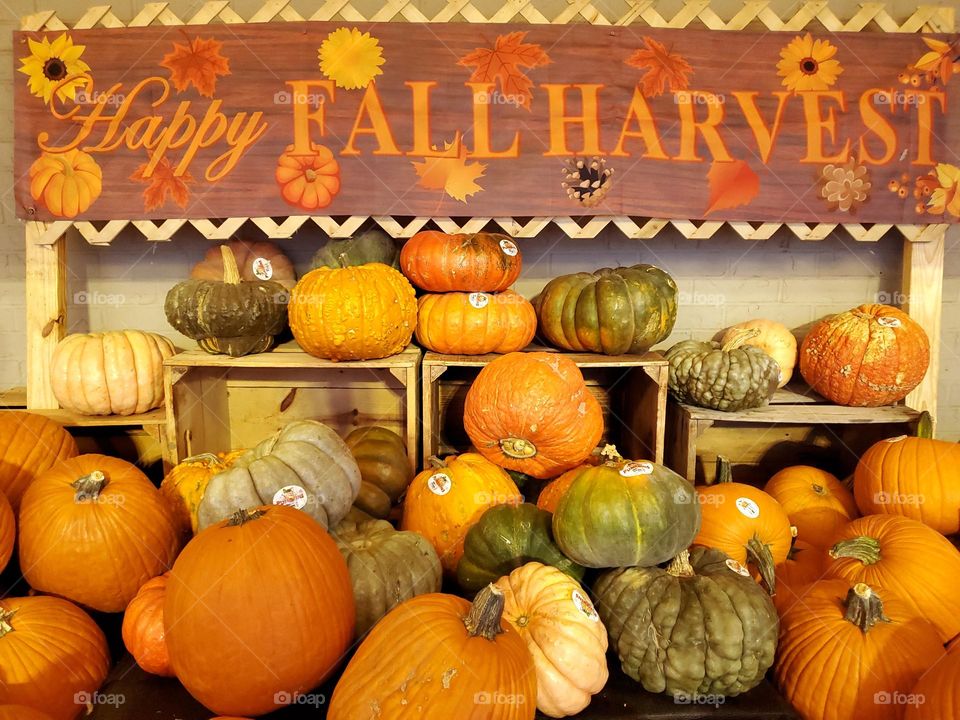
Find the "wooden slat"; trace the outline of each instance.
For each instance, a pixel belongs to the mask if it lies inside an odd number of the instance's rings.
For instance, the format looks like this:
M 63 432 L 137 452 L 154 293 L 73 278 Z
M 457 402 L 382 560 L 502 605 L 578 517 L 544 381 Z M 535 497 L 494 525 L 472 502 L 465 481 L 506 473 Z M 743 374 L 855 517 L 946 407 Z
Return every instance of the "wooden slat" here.
M 159 408 L 147 413 L 124 416 L 120 415 L 93 416 L 85 415 L 62 409 L 46 410 L 32 409 L 29 411 L 49 418 L 66 427 L 82 427 L 86 428 L 101 427 L 148 426 L 166 426 L 166 412 L 164 408 Z
M 650 366 L 667 366 L 668 362 L 663 355 L 657 352 L 648 352 L 644 354 L 612 356 L 590 353 L 562 353 L 564 357 L 571 360 L 579 366 L 588 367 L 627 367 Z M 496 354 L 474 355 L 449 355 L 427 351 L 424 355 L 422 361 L 423 366 L 434 365 L 448 367 L 479 367 L 484 366 L 501 355 Z M 530 345 L 522 351 L 527 352 L 561 352 L 554 349 L 535 345 Z
M 911 407 L 928 411 L 936 419 L 941 342 L 942 290 L 943 285 L 945 229 L 934 239 L 925 243 L 904 242 L 903 273 L 903 292 L 906 298 L 903 309 L 924 328 L 930 341 L 930 363 L 923 381 L 908 396 L 906 401 Z
M 870 424 L 910 422 L 919 416 L 919 411 L 903 405 L 874 408 L 857 408 L 833 405 L 813 404 L 771 404 L 762 407 L 738 412 L 726 412 L 684 405 L 685 409 L 693 419 L 733 423 L 754 423 L 763 424 L 772 423 L 795 424 Z
M 30 222 L 25 226 L 26 250 L 25 254 L 26 276 L 25 289 L 28 300 L 26 307 L 26 357 L 28 394 L 27 404 L 30 409 L 55 409 L 59 407 L 49 381 L 54 350 L 65 334 L 66 316 L 66 242 L 62 236 L 52 243 L 40 244 L 37 239 L 45 234 L 46 229 L 42 223 Z
M 224 355 L 216 355 L 197 350 L 185 351 L 167 359 L 163 364 L 168 367 L 211 367 L 234 368 L 325 368 L 329 369 L 344 368 L 381 368 L 404 367 L 418 364 L 420 356 L 420 349 L 412 345 L 400 353 L 386 358 L 362 361 L 332 361 L 314 357 L 304 352 L 294 343 L 288 343 L 275 348 L 272 352 L 255 354 L 237 358 Z

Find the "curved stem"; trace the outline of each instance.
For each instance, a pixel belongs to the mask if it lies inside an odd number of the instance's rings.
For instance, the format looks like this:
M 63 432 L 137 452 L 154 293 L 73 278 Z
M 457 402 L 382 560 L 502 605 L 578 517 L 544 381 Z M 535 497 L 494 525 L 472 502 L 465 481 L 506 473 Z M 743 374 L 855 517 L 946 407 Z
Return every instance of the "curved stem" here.
M 866 633 L 879 622 L 891 622 L 884 614 L 882 601 L 870 587 L 863 583 L 858 583 L 849 590 L 845 600 L 845 619 L 858 627 L 862 632 Z
M 725 456 L 718 455 L 716 459 L 716 469 L 715 473 L 714 484 L 719 483 L 728 483 L 732 482 L 732 471 L 729 460 Z
M 837 542 L 829 551 L 830 557 L 835 559 L 842 558 L 853 558 L 866 565 L 876 564 L 881 559 L 881 548 L 879 542 L 874 538 L 866 536 L 859 536 Z
M 220 249 L 223 262 L 223 282 L 227 284 L 240 284 L 240 276 L 238 267 L 235 256 L 231 248 L 227 245 L 221 245 Z
M 227 524 L 228 527 L 240 526 L 248 522 L 256 520 L 267 513 L 262 509 L 248 510 L 244 508 L 240 508 L 231 516 Z
M 429 456 L 427 463 L 431 468 L 436 469 L 447 467 L 446 461 L 437 456 Z
M 763 583 L 765 584 L 770 595 L 774 595 L 776 590 L 775 567 L 772 554 L 769 545 L 762 542 L 760 538 L 755 535 L 747 542 L 746 547 L 748 561 L 755 566 L 760 573 Z
M 738 348 L 747 341 L 760 335 L 761 332 L 759 328 L 742 328 L 732 332 L 729 339 L 721 347 L 721 352 L 728 352 Z
M 207 464 L 220 463 L 221 459 L 216 454 L 207 452 L 208 453 L 201 453 L 188 457 L 181 461 L 181 464 L 190 463 L 200 463 Z
M 480 636 L 492 641 L 499 634 L 504 632 L 501 622 L 504 605 L 504 599 L 503 592 L 493 584 L 489 584 L 477 594 L 468 613 L 463 620 L 468 633 L 472 637 Z
M 4 637 L 7 634 L 14 631 L 13 627 L 10 623 L 17 611 L 13 610 L 8 611 L 0 609 L 0 638 Z
M 684 550 L 673 558 L 666 570 L 670 574 L 676 577 L 691 577 L 696 574 L 690 562 L 688 550 Z
M 500 446 L 503 453 L 509 457 L 516 459 L 527 459 L 537 456 L 537 449 L 535 445 L 526 439 L 510 437 L 500 440 Z
M 826 490 L 824 486 L 819 484 L 815 483 L 811 485 L 814 493 L 821 496 L 826 494 Z
M 96 501 L 108 481 L 102 471 L 96 470 L 86 475 L 81 477 L 72 483 L 71 487 L 76 490 L 74 498 L 75 502 L 92 501 Z
M 925 410 L 920 415 L 915 433 L 915 436 L 919 438 L 929 439 L 933 439 L 933 419 L 931 414 Z

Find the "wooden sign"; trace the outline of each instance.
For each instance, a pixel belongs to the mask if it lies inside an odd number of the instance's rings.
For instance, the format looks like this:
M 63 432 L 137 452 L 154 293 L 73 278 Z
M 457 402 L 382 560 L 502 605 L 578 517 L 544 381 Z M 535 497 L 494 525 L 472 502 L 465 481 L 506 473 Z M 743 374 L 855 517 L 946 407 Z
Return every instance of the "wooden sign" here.
M 960 213 L 960 44 L 956 36 L 854 33 L 759 33 L 588 26 L 302 22 L 298 23 L 129 28 L 14 33 L 16 205 L 20 218 L 97 220 L 305 215 L 488 216 L 624 215 L 649 217 L 786 222 L 957 223 Z

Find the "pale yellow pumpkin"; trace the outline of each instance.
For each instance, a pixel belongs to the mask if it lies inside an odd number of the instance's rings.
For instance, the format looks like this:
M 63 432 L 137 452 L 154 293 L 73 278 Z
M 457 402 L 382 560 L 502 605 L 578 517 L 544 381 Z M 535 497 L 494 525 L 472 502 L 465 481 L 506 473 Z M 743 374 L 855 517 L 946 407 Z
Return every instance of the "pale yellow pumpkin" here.
M 748 331 L 751 335 L 745 339 L 743 344 L 758 347 L 775 360 L 779 366 L 781 371 L 778 387 L 784 387 L 791 379 L 797 361 L 798 349 L 796 338 L 786 326 L 779 322 L 762 319 L 756 319 L 734 325 L 727 329 L 722 336 L 721 343 L 726 344 L 736 336 Z

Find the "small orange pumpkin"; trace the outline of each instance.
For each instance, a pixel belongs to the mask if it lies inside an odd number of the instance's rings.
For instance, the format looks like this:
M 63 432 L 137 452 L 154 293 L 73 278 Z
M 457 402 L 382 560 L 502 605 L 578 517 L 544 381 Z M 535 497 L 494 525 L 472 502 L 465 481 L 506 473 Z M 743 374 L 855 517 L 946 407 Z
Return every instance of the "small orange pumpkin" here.
M 857 515 L 857 507 L 852 495 L 832 473 L 808 466 L 792 466 L 779 471 L 766 484 L 764 491 L 778 501 L 786 513 L 791 523 L 797 528 L 799 536 L 809 543 L 823 546 L 831 541 L 835 533 Z
M 564 493 L 568 490 L 570 486 L 579 475 L 582 470 L 588 469 L 593 466 L 587 464 L 583 464 L 568 470 L 552 480 L 546 485 L 541 490 L 537 500 L 537 506 L 542 509 L 552 513 L 556 511 L 557 506 Z
M 14 513 L 9 502 L 4 494 L 0 491 L 0 573 L 4 570 L 11 557 L 14 547 L 16 536 L 16 522 Z
M 227 243 L 235 259 L 242 281 L 255 281 L 272 280 L 290 289 L 296 284 L 296 274 L 293 263 L 275 243 L 264 241 L 249 241 L 235 238 Z M 224 277 L 224 258 L 219 245 L 214 245 L 208 249 L 203 259 L 192 268 L 189 276 L 193 279 L 222 281 Z
M 72 218 L 87 211 L 100 194 L 102 187 L 102 170 L 91 155 L 78 149 L 73 149 L 63 153 L 43 152 L 39 158 L 32 163 L 29 172 L 31 197 L 57 217 Z
M 802 599 L 810 586 L 824 577 L 825 569 L 829 559 L 824 548 L 813 545 L 798 537 L 794 539 L 786 560 L 775 567 L 776 585 L 776 593 L 771 597 L 780 615 Z
M 139 666 L 148 673 L 168 677 L 174 676 L 170 663 L 165 637 L 163 618 L 163 611 L 169 572 L 146 581 L 125 609 L 122 625 L 122 637 L 124 645 Z
M 471 234 L 449 234 L 437 231 L 420 231 L 404 244 L 400 257 L 401 271 L 418 287 L 430 293 L 443 293 L 456 291 L 471 292 L 501 292 L 510 287 L 519 276 L 522 264 L 521 254 L 516 243 L 506 235 L 483 232 Z
M 278 160 L 275 178 L 281 190 L 281 195 L 285 202 L 295 207 L 307 210 L 314 210 L 327 207 L 339 192 L 341 186 L 339 165 L 330 149 L 325 146 L 311 143 L 311 153 L 307 155 L 294 155 L 294 145 L 289 145 Z
M 179 463 L 164 477 L 159 489 L 180 529 L 182 537 L 186 540 L 198 531 L 198 510 L 208 484 L 213 476 L 229 468 L 237 457 L 243 454 L 243 449 L 229 453 L 205 453 L 186 458 Z
M 427 349 L 442 353 L 472 355 L 491 353 L 505 353 L 521 350 L 529 344 L 536 333 L 537 317 L 531 303 L 517 293 L 508 290 L 500 293 L 457 293 L 427 294 L 420 297 L 416 334 L 418 342 Z

